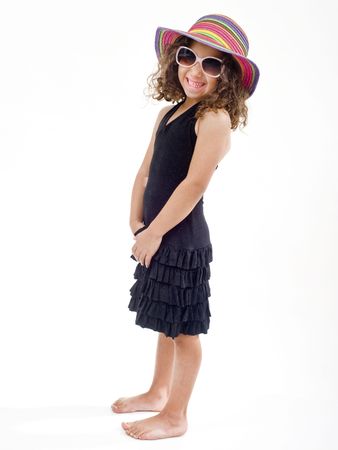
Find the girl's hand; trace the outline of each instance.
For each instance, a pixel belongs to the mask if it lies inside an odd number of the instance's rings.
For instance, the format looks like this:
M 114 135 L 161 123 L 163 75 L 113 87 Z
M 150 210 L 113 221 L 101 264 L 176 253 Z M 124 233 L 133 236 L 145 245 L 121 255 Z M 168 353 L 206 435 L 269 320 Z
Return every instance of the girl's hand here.
M 136 241 L 132 248 L 132 252 L 135 257 L 140 263 L 141 265 L 145 265 L 147 269 L 150 264 L 152 258 L 160 246 L 163 237 L 153 235 L 151 230 L 147 228 L 136 235 L 134 238 Z

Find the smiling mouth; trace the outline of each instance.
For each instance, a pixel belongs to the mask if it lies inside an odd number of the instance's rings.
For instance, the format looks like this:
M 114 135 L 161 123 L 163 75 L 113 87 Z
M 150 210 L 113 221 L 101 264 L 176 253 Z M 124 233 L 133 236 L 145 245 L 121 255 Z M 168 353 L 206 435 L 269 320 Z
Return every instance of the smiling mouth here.
M 206 83 L 200 82 L 195 82 L 191 80 L 187 77 L 186 76 L 186 80 L 187 80 L 189 85 L 195 88 L 199 88 L 203 87 Z

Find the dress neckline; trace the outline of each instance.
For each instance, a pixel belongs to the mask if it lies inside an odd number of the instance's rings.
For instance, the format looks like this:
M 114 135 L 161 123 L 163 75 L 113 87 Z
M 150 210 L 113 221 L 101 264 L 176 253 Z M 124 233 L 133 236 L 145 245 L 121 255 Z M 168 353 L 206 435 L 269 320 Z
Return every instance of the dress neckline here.
M 164 124 L 164 129 L 166 129 L 174 122 L 189 111 L 190 111 L 196 106 L 200 103 L 200 101 L 196 103 L 191 106 L 186 110 L 178 116 L 173 120 L 169 122 L 169 121 L 172 116 L 182 104 L 185 103 L 185 100 L 184 100 L 173 107 L 167 114 L 169 114 L 169 119 L 167 116 L 167 119 L 165 123 Z

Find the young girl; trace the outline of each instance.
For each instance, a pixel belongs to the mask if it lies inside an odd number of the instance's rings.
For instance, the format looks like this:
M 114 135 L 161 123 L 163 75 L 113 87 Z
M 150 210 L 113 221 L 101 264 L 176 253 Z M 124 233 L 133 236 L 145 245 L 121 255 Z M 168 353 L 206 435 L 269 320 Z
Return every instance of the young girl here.
M 161 110 L 156 121 L 150 143 L 134 183 L 131 203 L 130 224 L 135 240 L 131 257 L 138 262 L 134 275 L 136 281 L 130 290 L 131 296 L 129 310 L 137 312 L 135 324 L 158 331 L 156 363 L 153 381 L 148 391 L 135 397 L 121 398 L 113 403 L 112 410 L 117 413 L 137 411 L 156 411 L 160 413 L 146 419 L 133 422 L 122 422 L 122 426 L 128 435 L 140 439 L 155 439 L 179 436 L 187 431 L 187 407 L 201 363 L 200 333 L 207 334 L 211 315 L 209 310 L 210 278 L 209 264 L 212 260 L 212 247 L 207 223 L 203 211 L 203 195 L 216 168 L 230 148 L 230 133 L 241 123 L 246 126 L 247 112 L 245 100 L 253 94 L 259 78 L 259 68 L 246 57 L 249 45 L 246 35 L 241 27 L 227 16 L 212 14 L 200 18 L 187 32 L 159 27 L 156 32 L 155 47 L 159 63 L 157 72 L 152 75 L 153 99 L 179 102 Z

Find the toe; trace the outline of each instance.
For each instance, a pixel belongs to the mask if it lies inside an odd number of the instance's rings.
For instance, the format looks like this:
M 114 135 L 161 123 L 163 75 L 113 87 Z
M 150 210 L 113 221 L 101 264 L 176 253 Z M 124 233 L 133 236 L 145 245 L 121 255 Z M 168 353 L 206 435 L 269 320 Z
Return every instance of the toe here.
M 130 430 L 126 430 L 126 434 L 130 436 L 131 437 L 135 438 L 135 434 L 131 431 Z
M 139 432 L 134 426 L 133 429 L 132 427 L 129 433 L 130 436 L 136 439 L 138 438 Z
M 141 430 L 136 426 L 135 426 L 131 428 L 130 431 L 133 437 L 137 438 L 139 435 Z
M 129 430 L 130 428 L 130 423 L 128 422 L 122 422 L 122 426 L 125 430 Z
M 139 434 L 138 439 L 147 439 L 147 432 L 142 432 L 144 433 L 140 433 L 140 436 Z
M 136 430 L 135 431 L 135 427 L 134 426 L 130 426 L 128 430 L 128 432 L 130 435 L 134 435 Z
M 117 408 L 119 406 L 120 402 L 121 401 L 117 400 L 110 406 L 113 408 Z

